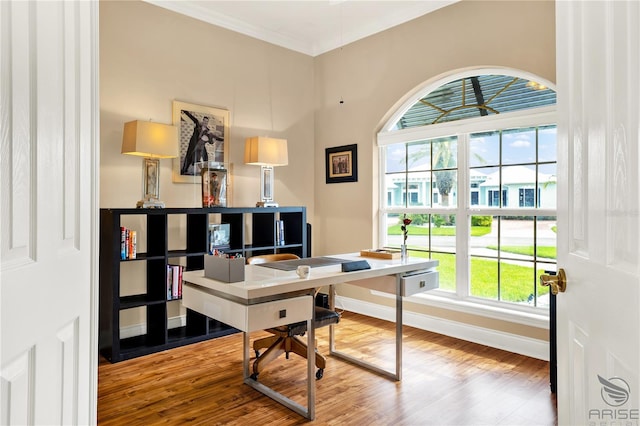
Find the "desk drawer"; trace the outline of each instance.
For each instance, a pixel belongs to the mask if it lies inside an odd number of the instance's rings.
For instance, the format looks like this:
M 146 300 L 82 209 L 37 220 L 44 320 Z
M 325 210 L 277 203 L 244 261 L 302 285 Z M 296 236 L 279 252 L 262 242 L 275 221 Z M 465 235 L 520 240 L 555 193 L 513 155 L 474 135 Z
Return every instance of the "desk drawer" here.
M 402 286 L 403 296 L 408 296 L 434 289 L 439 287 L 439 273 L 436 271 L 429 271 L 415 274 L 402 276 L 401 280 L 402 282 Z
M 250 332 L 306 320 L 311 317 L 313 304 L 313 296 L 303 296 L 250 305 L 244 305 L 208 293 L 185 283 L 183 290 L 182 304 L 188 308 L 229 325 L 240 330 Z

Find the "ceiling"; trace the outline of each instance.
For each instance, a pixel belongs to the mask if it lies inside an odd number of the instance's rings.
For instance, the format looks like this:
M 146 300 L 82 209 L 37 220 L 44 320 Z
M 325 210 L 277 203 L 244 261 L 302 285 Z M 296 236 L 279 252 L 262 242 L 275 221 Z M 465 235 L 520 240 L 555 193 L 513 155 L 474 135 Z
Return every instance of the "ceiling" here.
M 321 0 L 273 1 L 268 0 L 254 1 L 237 0 L 233 1 L 217 0 L 145 0 L 149 3 L 234 31 L 277 45 L 312 56 L 316 56 L 355 41 L 403 23 L 460 0 L 427 0 L 415 1 L 393 0 L 372 1 L 362 0 Z

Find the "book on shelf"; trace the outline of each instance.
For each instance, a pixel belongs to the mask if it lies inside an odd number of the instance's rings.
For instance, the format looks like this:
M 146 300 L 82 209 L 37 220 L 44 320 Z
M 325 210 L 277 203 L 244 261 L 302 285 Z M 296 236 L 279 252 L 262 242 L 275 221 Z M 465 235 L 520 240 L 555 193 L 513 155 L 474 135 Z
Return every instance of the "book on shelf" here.
M 167 275 L 166 279 L 167 291 L 167 300 L 174 300 L 178 299 L 182 297 L 182 287 L 183 265 L 167 265 Z
M 120 230 L 121 231 L 120 252 L 121 260 L 136 259 L 137 253 L 137 232 L 125 227 L 121 227 Z

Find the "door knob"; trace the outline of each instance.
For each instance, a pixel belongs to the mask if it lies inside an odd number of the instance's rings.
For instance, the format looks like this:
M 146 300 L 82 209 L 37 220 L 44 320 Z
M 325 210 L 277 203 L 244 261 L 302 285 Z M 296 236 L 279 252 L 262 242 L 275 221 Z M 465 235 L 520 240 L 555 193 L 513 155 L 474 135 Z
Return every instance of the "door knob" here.
M 560 268 L 557 275 L 540 275 L 540 281 L 541 285 L 550 287 L 552 295 L 556 295 L 560 292 L 565 292 L 567 283 L 566 280 L 566 275 L 564 269 Z

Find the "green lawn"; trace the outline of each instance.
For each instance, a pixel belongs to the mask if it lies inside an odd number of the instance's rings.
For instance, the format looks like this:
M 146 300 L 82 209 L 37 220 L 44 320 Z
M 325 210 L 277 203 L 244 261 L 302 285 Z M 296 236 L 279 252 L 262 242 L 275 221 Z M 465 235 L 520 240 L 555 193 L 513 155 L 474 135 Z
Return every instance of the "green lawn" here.
M 533 292 L 534 284 L 538 287 L 538 295 L 548 294 L 548 287 L 543 287 L 537 284 L 537 276 L 544 272 L 540 269 L 534 277 L 533 268 L 525 266 L 515 265 L 502 262 L 500 300 L 515 302 L 526 302 Z M 471 258 L 471 294 L 474 296 L 498 300 L 498 265 L 496 260 Z M 433 253 L 432 258 L 439 260 L 438 270 L 439 274 L 440 288 L 444 290 L 455 291 L 455 254 L 447 254 Z M 409 250 L 410 256 L 428 258 L 428 253 Z
M 533 256 L 533 246 L 501 246 L 501 250 L 505 252 L 524 255 Z M 538 246 L 537 249 L 538 253 L 538 257 L 540 257 L 552 259 L 556 259 L 556 255 L 557 251 L 556 247 L 552 246 Z M 491 245 L 486 248 L 496 250 L 499 248 L 495 245 Z
M 451 226 L 452 227 L 431 227 L 431 233 L 434 236 L 455 236 L 455 227 Z M 419 235 L 426 236 L 429 232 L 429 227 L 425 226 L 411 226 L 410 224 L 408 235 Z M 482 236 L 491 232 L 491 227 L 471 226 L 471 236 Z M 401 235 L 400 224 L 389 226 L 387 230 L 388 235 Z

